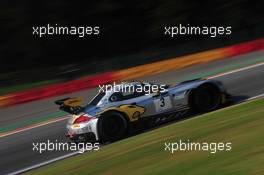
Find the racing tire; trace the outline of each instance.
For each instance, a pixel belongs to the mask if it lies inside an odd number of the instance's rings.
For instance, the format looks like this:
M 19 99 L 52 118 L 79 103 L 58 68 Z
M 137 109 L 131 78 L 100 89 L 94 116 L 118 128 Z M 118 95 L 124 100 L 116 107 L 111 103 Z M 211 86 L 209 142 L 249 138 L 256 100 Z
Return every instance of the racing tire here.
M 126 119 L 121 113 L 113 111 L 109 111 L 111 112 L 107 112 L 100 117 L 99 116 L 98 123 L 98 128 L 99 138 L 101 142 L 115 141 L 123 138 L 127 135 L 128 127 L 128 123 Z
M 212 111 L 216 109 L 220 106 L 221 100 L 221 94 L 219 90 L 215 85 L 211 84 L 204 84 L 200 86 L 192 91 L 191 92 L 189 101 L 190 103 L 191 109 L 195 111 L 196 112 L 207 112 Z

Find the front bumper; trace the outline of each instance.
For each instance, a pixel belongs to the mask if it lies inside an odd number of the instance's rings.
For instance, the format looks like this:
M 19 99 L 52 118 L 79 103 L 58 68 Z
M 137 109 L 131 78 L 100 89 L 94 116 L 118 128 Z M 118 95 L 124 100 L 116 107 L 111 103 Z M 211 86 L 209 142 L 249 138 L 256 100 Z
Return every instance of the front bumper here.
M 65 136 L 71 139 L 74 139 L 78 134 L 70 132 L 71 131 L 69 131 L 65 133 Z
M 68 132 L 64 135 L 73 141 L 76 142 L 95 142 L 97 141 L 94 133 L 91 132 L 82 134 L 77 134 Z
M 97 129 L 97 124 L 98 118 L 91 120 L 88 122 L 84 123 L 74 124 L 68 123 L 66 127 L 67 131 L 66 130 L 65 136 L 73 140 L 78 139 L 80 137 L 84 137 L 88 140 L 99 140 Z

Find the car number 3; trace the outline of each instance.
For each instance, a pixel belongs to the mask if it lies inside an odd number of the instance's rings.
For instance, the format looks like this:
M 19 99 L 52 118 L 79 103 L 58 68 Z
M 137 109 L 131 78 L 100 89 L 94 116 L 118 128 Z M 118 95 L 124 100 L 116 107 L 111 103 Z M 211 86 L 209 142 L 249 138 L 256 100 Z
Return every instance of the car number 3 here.
M 163 97 L 161 97 L 160 100 L 160 107 L 164 107 L 165 105 L 165 101 Z
M 155 107 L 156 111 L 159 111 L 157 112 L 168 109 L 172 107 L 171 100 L 169 96 L 165 97 L 162 97 L 159 99 L 154 100 Z

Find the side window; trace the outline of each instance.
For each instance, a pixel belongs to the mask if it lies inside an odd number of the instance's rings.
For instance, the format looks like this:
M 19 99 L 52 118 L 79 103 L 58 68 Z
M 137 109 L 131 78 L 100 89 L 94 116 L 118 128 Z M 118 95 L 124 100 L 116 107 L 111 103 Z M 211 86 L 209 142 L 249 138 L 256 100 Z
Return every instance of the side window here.
M 109 98 L 110 103 L 111 102 L 115 102 L 119 101 L 126 100 L 138 97 L 145 95 L 145 93 L 143 90 L 142 92 L 132 91 L 128 88 L 124 90 L 125 91 L 117 92 L 113 93 Z M 134 89 L 136 89 L 135 87 Z
M 96 97 L 94 97 L 94 99 L 89 103 L 92 105 L 97 105 L 105 95 L 105 93 L 99 93 L 99 95 L 98 93 Z
M 123 100 L 127 100 L 133 98 L 134 92 L 128 92 L 130 91 L 126 92 L 122 92 Z
M 136 90 L 133 92 L 123 92 L 123 97 L 125 100 L 134 98 L 139 97 L 145 95 L 145 92 L 137 92 Z
M 109 101 L 111 102 L 115 102 L 123 100 L 123 96 L 120 92 L 116 92 L 114 93 L 109 97 Z
M 159 91 L 160 91 L 160 89 L 158 85 L 154 84 L 145 84 L 144 87 L 145 93 L 148 94 L 155 93 Z
M 135 91 L 133 97 L 134 98 L 139 97 L 145 95 L 145 92 L 144 91 L 140 92 Z

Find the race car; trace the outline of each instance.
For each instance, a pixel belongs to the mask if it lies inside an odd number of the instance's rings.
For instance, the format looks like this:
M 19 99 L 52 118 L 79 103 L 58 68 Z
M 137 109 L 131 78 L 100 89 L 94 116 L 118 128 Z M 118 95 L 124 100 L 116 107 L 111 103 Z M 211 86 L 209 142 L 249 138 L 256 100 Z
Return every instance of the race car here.
M 128 82 L 124 82 L 101 88 L 98 94 L 87 104 L 83 105 L 83 98 L 67 98 L 55 101 L 56 105 L 60 105 L 60 109 L 66 111 L 72 115 L 68 122 L 66 127 L 67 129 L 66 136 L 76 142 L 93 142 L 97 141 L 101 143 L 120 139 L 126 136 L 132 130 L 136 123 L 148 122 L 154 124 L 158 123 L 176 116 L 186 111 L 205 112 L 212 111 L 218 108 L 229 100 L 230 96 L 226 91 L 224 86 L 220 81 L 205 79 L 195 79 L 172 85 L 161 85 L 138 81 Z

